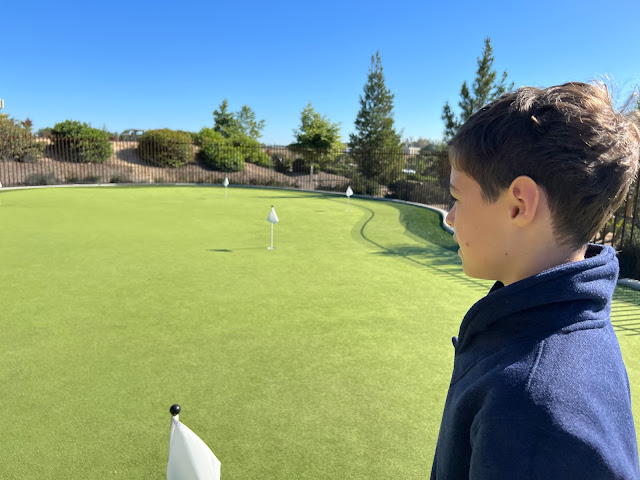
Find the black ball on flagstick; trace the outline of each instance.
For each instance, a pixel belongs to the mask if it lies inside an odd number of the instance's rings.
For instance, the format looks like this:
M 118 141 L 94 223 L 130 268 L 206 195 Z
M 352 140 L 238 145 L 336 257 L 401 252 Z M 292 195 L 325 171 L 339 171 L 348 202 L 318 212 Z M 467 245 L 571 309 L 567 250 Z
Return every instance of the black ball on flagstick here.
M 179 404 L 173 404 L 170 408 L 170 412 L 172 416 L 175 416 L 179 414 L 181 410 L 181 408 Z

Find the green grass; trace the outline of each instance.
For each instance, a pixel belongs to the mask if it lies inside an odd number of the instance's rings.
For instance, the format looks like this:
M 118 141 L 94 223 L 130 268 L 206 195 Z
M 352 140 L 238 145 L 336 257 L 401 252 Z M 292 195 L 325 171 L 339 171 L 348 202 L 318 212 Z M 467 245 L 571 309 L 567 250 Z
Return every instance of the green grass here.
M 278 190 L 230 188 L 227 202 L 222 188 L 156 187 L 115 187 L 111 188 L 61 188 L 0 192 L 1 272 L 0 386 L 4 405 L 0 459 L 0 478 L 108 478 L 165 478 L 171 403 L 182 404 L 181 420 L 196 432 L 221 460 L 223 479 L 421 479 L 428 476 L 452 365 L 451 341 L 466 310 L 487 291 L 488 284 L 464 277 L 451 238 L 441 231 L 436 213 L 402 204 L 352 198 L 349 213 L 343 197 Z M 614 320 L 631 379 L 637 421 L 639 417 L 640 359 L 640 294 L 621 288 L 616 294 Z M 270 230 L 266 218 L 273 203 L 281 221 L 275 228 L 275 250 L 269 252 Z

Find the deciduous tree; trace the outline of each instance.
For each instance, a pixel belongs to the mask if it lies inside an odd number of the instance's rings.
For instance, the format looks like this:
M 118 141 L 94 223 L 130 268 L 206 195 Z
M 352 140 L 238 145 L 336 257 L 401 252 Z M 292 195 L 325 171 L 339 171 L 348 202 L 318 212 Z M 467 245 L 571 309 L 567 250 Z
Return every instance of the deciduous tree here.
M 341 152 L 343 148 L 340 135 L 340 122 L 334 123 L 324 116 L 315 111 L 310 101 L 306 108 L 301 111 L 301 126 L 294 133 L 295 141 L 288 147 L 293 151 L 302 155 L 308 165 L 313 163 L 318 164 L 321 168 Z
M 242 136 L 248 137 L 254 140 L 258 140 L 265 125 L 265 120 L 256 120 L 255 112 L 247 105 L 243 105 L 240 111 L 236 112 L 229 111 L 227 99 L 224 99 L 218 108 L 213 112 L 214 122 L 214 130 L 221 133 L 226 138 Z

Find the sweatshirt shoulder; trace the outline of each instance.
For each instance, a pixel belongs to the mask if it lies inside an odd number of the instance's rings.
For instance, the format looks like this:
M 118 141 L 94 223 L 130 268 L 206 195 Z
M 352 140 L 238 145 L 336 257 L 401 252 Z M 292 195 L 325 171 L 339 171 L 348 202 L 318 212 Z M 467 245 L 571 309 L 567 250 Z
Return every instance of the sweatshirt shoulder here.
M 508 348 L 509 353 L 501 355 L 500 361 L 485 370 L 484 381 L 480 381 L 480 385 L 484 384 L 485 398 L 483 411 L 499 412 L 508 407 L 514 414 L 551 416 L 566 409 L 569 412 L 575 412 L 578 405 L 584 410 L 597 409 L 629 399 L 629 383 L 617 340 L 612 328 L 608 323 L 605 327 L 563 330 L 534 342 Z
M 573 396 L 589 387 L 610 391 L 627 384 L 625 368 L 617 339 L 610 323 L 597 326 L 592 325 L 581 328 L 573 327 L 559 331 L 540 342 L 537 348 L 536 359 L 533 364 L 527 380 L 527 390 L 538 400 L 545 396 L 553 397 L 562 394 Z

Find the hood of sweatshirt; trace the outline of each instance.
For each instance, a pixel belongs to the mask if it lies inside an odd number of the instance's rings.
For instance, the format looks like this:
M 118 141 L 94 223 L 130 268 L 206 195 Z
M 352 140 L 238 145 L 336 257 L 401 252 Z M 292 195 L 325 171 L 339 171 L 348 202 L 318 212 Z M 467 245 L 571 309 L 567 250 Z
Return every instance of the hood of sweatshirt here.
M 471 348 L 479 336 L 490 336 L 487 346 L 493 343 L 498 346 L 506 341 L 513 341 L 526 336 L 546 334 L 563 329 L 596 328 L 609 322 L 612 295 L 616 285 L 619 269 L 614 249 L 609 246 L 589 244 L 584 260 L 561 265 L 506 286 L 498 281 L 488 294 L 471 307 L 462 321 L 456 346 L 456 356 Z

